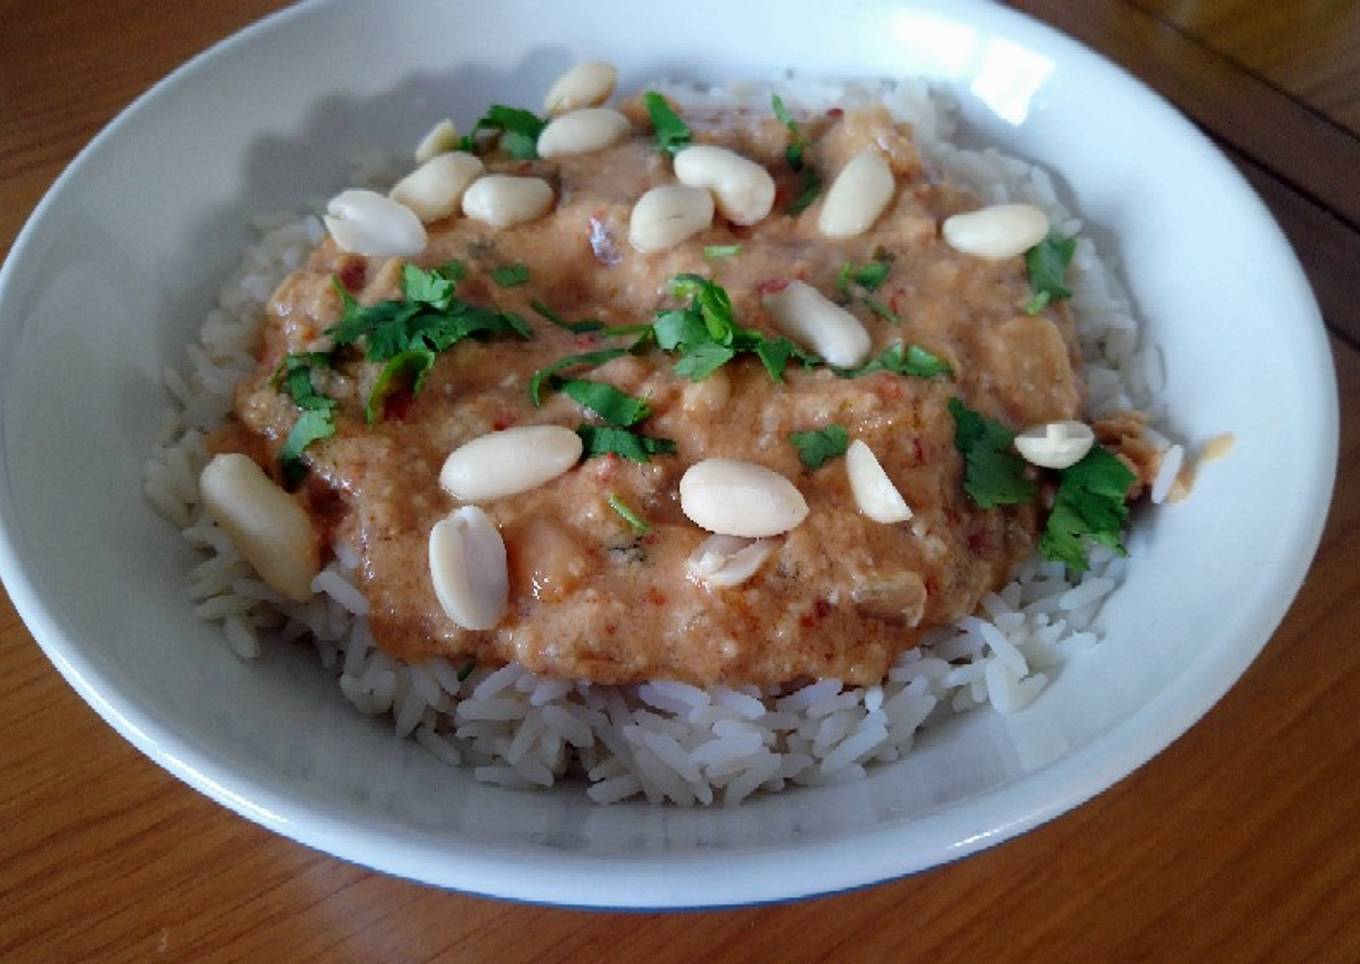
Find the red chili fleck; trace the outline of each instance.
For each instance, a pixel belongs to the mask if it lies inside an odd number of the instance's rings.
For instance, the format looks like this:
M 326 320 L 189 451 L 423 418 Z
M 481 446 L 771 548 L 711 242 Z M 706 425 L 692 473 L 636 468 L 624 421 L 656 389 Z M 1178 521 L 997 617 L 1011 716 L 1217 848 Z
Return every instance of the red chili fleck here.
M 917 464 L 923 464 L 925 461 L 925 447 L 923 442 L 919 436 L 913 438 L 913 448 L 915 459 Z
M 728 222 L 729 231 L 735 238 L 748 238 L 752 232 L 752 228 L 749 226 Z
M 661 606 L 666 604 L 667 597 L 654 587 L 648 590 L 647 597 L 648 601 L 655 605 Z
M 773 279 L 768 279 L 757 284 L 756 288 L 759 293 L 763 295 L 767 295 L 774 294 L 785 289 L 790 283 L 790 278 L 775 278 Z
M 583 348 L 588 348 L 593 347 L 599 344 L 599 339 L 597 335 L 593 334 L 581 334 L 576 336 L 575 341 L 576 347 Z
M 339 278 L 342 285 L 348 292 L 355 293 L 361 290 L 365 283 L 367 266 L 365 260 L 353 259 L 347 261 L 341 268 L 339 272 Z
M 844 112 L 842 108 L 834 107 L 826 111 L 826 116 L 834 118 L 842 117 Z
M 597 478 L 606 481 L 612 479 L 618 472 L 620 461 L 620 457 L 615 453 L 611 452 L 599 459 L 599 463 L 596 470 Z
M 813 628 L 816 624 L 816 619 L 810 614 L 800 617 L 799 623 L 805 628 Z
M 502 414 L 495 419 L 492 423 L 493 430 L 498 431 L 502 431 L 511 426 L 515 425 L 517 421 L 517 417 L 512 414 Z
M 384 420 L 397 422 L 404 421 L 409 414 L 414 402 L 414 395 L 409 388 L 401 388 L 392 391 L 384 401 Z
M 824 618 L 830 614 L 832 610 L 832 606 L 830 605 L 829 601 L 823 598 L 819 598 L 815 600 L 814 607 L 816 615 L 819 619 Z
M 875 378 L 874 389 L 879 396 L 886 400 L 897 400 L 903 398 L 904 390 L 901 379 L 890 373 L 883 373 Z
M 527 161 L 525 161 L 518 165 L 517 172 L 522 175 L 527 175 L 533 172 L 534 168 L 533 164 Z
M 979 554 L 989 548 L 990 543 L 990 539 L 988 535 L 985 531 L 975 531 L 970 533 L 967 539 L 967 543 L 970 553 Z

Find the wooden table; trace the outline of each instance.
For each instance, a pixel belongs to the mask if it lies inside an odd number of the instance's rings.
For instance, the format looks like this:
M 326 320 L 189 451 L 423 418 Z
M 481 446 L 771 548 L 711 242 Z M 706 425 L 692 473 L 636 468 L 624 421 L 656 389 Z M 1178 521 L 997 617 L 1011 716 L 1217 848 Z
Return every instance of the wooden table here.
M 1023 0 L 1019 5 L 1112 56 L 1167 95 L 1217 139 L 1274 209 L 1309 271 L 1333 337 L 1343 416 L 1340 478 L 1318 560 L 1288 618 L 1247 675 L 1205 719 L 1155 760 L 1088 804 L 1044 827 L 963 862 L 859 893 L 790 905 L 707 914 L 593 914 L 518 906 L 432 890 L 350 866 L 272 835 L 191 791 L 138 754 L 80 702 L 43 657 L 5 599 L 0 601 L 0 945 L 0 960 L 155 959 L 508 960 L 689 959 L 1174 960 L 1360 960 L 1360 646 L 1360 240 L 1360 3 L 1328 0 Z M 277 6 L 273 0 L 98 0 L 68 4 L 0 0 L 0 236 L 5 251 L 38 198 L 76 151 L 130 100 L 187 57 Z

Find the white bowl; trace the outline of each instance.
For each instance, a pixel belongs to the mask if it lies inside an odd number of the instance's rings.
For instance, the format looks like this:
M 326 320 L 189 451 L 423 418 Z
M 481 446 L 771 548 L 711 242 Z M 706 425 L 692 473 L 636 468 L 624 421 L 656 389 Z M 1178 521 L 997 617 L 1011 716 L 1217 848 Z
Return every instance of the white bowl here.
M 83 152 L 34 213 L 0 274 L 1 572 L 20 613 L 57 668 L 98 712 L 157 763 L 242 815 L 321 850 L 395 874 L 484 894 L 574 905 L 660 907 L 751 903 L 832 891 L 913 872 L 1005 839 L 1069 809 L 1129 773 L 1185 730 L 1225 692 L 1267 640 L 1297 590 L 1319 539 L 1335 467 L 1337 419 L 1332 367 L 1317 309 L 1297 262 L 1266 210 L 1221 154 L 1170 106 L 1096 54 L 1014 12 L 980 3 L 864 1 L 831 10 L 815 0 L 738 4 L 692 0 L 681 14 L 627 2 L 566 5 L 337 1 L 292 8 L 234 37 L 179 70 L 128 109 Z M 1010 718 L 975 712 L 931 730 L 911 757 L 850 786 L 776 794 L 725 812 L 631 805 L 597 808 L 576 791 L 529 793 L 482 787 L 352 711 L 300 647 L 276 647 L 255 665 L 236 661 L 216 630 L 192 619 L 184 587 L 192 553 L 139 495 L 140 468 L 167 400 L 158 384 L 163 364 L 177 364 L 244 241 L 249 212 L 292 206 L 340 186 L 354 149 L 378 144 L 403 151 L 446 112 L 465 124 L 491 99 L 537 107 L 549 81 L 575 59 L 590 56 L 617 62 L 624 91 L 658 74 L 701 81 L 773 76 L 793 65 L 806 77 L 931 76 L 961 93 L 971 130 L 1059 172 L 1078 211 L 1101 229 L 1166 357 L 1173 428 L 1190 441 L 1235 431 L 1237 450 L 1203 474 L 1189 503 L 1141 515 L 1132 539 L 1133 574 L 1105 608 L 1106 642 L 1065 667 L 1036 705 Z

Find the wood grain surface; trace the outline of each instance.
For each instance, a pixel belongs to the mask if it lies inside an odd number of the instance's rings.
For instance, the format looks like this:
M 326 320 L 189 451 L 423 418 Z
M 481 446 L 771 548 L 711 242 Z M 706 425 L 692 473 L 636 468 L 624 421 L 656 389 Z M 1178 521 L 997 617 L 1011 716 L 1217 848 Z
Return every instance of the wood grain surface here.
M 5 599 L 0 600 L 0 938 L 0 961 L 150 960 L 561 961 L 631 960 L 1360 961 L 1360 632 L 1360 188 L 1360 2 L 1252 0 L 1025 0 L 1016 4 L 1113 57 L 1176 103 L 1224 147 L 1273 208 L 1308 269 L 1331 329 L 1343 410 L 1340 475 L 1320 554 L 1289 616 L 1245 677 L 1207 717 L 1159 757 L 1089 803 L 1034 832 L 956 864 L 854 894 L 781 906 L 699 914 L 600 914 L 527 907 L 436 891 L 343 864 L 252 826 L 176 781 L 134 751 L 75 696 L 41 654 Z M 278 5 L 270 0 L 93 0 L 69 5 L 0 1 L 0 250 L 7 251 L 24 218 L 75 152 L 136 95 L 185 59 Z

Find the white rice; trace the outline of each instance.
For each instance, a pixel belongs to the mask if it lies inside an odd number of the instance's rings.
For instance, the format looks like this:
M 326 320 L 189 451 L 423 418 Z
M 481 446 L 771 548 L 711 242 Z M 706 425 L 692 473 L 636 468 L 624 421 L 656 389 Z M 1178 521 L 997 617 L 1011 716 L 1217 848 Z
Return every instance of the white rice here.
M 398 737 L 410 736 L 449 766 L 470 766 L 476 780 L 517 789 L 548 787 L 564 779 L 585 783 L 588 798 L 603 805 L 640 797 L 654 803 L 734 805 L 756 791 L 859 780 L 868 765 L 895 761 L 910 752 L 916 733 L 945 706 L 960 712 L 986 703 L 1003 713 L 1017 712 L 1040 695 L 1048 680 L 1042 670 L 1096 646 L 1091 626 L 1102 601 L 1121 581 L 1128 562 L 1103 547 L 1093 547 L 1090 571 L 1075 579 L 1060 565 L 1034 557 L 1021 565 L 1009 585 L 985 598 L 980 613 L 928 634 L 920 647 L 901 654 L 881 684 L 846 690 L 838 679 L 818 680 L 791 692 L 753 687 L 704 689 L 666 680 L 621 687 L 543 678 L 515 663 L 498 669 L 477 668 L 460 681 L 462 661 L 437 658 L 412 666 L 377 650 L 364 617 L 368 604 L 349 577 L 357 560 L 345 552 L 313 580 L 314 598 L 305 605 L 284 600 L 260 581 L 202 509 L 196 480 L 206 460 L 203 434 L 226 419 L 233 385 L 256 367 L 250 351 L 270 294 L 325 235 L 317 217 L 280 214 L 255 219 L 260 240 L 247 248 L 189 352 L 187 375 L 167 366 L 162 376 L 174 407 L 144 468 L 143 490 L 149 502 L 207 556 L 187 577 L 196 616 L 222 623 L 228 645 L 243 660 L 259 656 L 262 642 L 310 637 L 344 696 L 366 715 L 390 717 Z M 969 186 L 988 201 L 1024 201 L 1044 207 L 1056 229 L 1072 235 L 1082 224 L 1059 201 L 1048 173 L 1019 159 L 955 145 L 953 110 L 921 82 L 845 88 L 790 80 L 779 88 L 790 108 L 811 110 L 860 101 L 882 101 L 911 124 L 928 168 Z M 1143 344 L 1127 298 L 1088 238 L 1080 236 L 1068 276 L 1090 391 L 1090 415 L 1133 406 L 1155 413 L 1166 370 L 1157 348 Z M 753 109 L 766 109 L 769 94 L 653 85 L 697 113 L 749 99 Z M 1180 446 L 1169 446 L 1151 490 L 1154 503 L 1166 498 L 1179 467 Z M 376 160 L 365 165 L 364 177 L 379 183 L 393 174 Z

